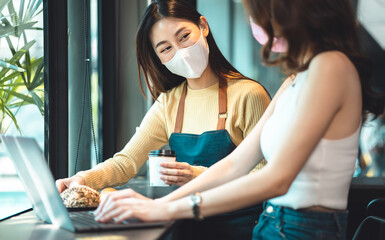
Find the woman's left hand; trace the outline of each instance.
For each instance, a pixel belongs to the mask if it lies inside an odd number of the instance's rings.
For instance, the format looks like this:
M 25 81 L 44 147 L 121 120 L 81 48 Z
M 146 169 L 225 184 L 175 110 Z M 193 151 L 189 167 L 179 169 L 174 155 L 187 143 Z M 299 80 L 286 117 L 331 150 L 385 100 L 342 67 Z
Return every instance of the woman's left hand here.
M 130 189 L 126 189 L 109 194 L 103 199 L 98 208 L 94 212 L 96 221 L 104 223 L 112 221 L 119 223 L 129 218 L 135 218 L 139 219 L 143 221 L 166 221 L 171 220 L 170 216 L 169 216 L 167 203 L 163 201 L 149 199 L 137 193 Z
M 164 168 L 160 170 L 161 175 L 162 173 L 161 179 L 165 181 L 166 184 L 175 185 L 181 186 L 192 180 L 194 177 L 194 170 L 192 166 L 185 162 L 163 162 L 159 165 Z

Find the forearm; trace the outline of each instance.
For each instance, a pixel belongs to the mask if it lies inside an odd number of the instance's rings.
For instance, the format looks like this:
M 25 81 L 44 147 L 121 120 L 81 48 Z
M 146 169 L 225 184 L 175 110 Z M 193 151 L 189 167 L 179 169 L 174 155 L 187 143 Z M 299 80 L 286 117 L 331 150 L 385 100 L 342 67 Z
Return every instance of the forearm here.
M 234 174 L 232 169 L 231 162 L 226 159 L 218 162 L 203 172 L 198 176 L 192 180 L 176 190 L 164 197 L 158 200 L 165 201 L 171 201 L 187 196 L 193 192 L 200 192 L 217 186 L 237 177 L 238 176 L 231 176 Z
M 243 176 L 226 184 L 208 190 L 201 193 L 202 199 L 201 207 L 201 212 L 204 217 L 210 216 L 243 208 L 283 194 L 287 191 L 286 186 L 287 185 L 281 184 L 282 179 L 275 177 L 271 170 L 266 167 L 257 173 Z M 169 203 L 169 211 L 173 219 L 192 218 L 193 214 L 187 197 L 186 197 Z
M 136 130 L 135 134 L 121 151 L 117 153 L 111 158 L 104 162 L 99 164 L 92 169 L 88 171 L 78 173 L 77 175 L 81 176 L 85 179 L 85 183 L 89 186 L 99 189 L 109 186 L 113 186 L 125 184 L 127 181 L 135 176 L 143 164 L 148 158 L 148 154 L 151 150 L 159 148 L 168 142 L 168 138 L 164 126 L 164 118 L 162 104 L 156 102 L 146 115 L 141 124 Z
M 120 157 L 116 158 L 113 158 L 99 164 L 92 169 L 85 171 L 81 171 L 75 175 L 82 177 L 85 181 L 85 185 L 93 188 L 98 190 L 102 189 L 106 187 L 115 186 L 121 185 L 125 183 L 130 179 L 135 176 L 137 167 L 135 162 L 127 158 Z

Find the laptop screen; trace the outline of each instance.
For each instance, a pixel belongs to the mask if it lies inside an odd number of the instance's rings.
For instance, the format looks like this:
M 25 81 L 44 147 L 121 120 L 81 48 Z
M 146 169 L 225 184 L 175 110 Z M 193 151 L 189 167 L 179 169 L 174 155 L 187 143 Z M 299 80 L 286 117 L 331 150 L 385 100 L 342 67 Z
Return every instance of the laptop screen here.
M 54 182 L 54 179 L 48 167 L 47 163 L 41 150 L 35 139 L 27 137 L 13 136 L 3 136 L 1 138 L 6 147 L 13 162 L 16 170 L 22 182 L 35 210 L 37 217 L 47 222 L 69 230 L 74 232 L 74 228 L 70 221 L 67 211 L 63 204 L 60 196 Z

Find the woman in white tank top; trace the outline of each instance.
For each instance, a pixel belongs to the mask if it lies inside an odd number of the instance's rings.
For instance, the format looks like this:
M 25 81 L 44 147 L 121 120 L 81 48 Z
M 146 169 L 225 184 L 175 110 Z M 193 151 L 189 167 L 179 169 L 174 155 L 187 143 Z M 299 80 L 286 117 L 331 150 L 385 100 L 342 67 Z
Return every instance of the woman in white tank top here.
M 247 138 L 229 155 L 211 167 L 197 178 L 170 194 L 160 199 L 152 200 L 128 190 L 112 194 L 101 204 L 96 212 L 96 220 L 103 222 L 114 218 L 120 221 L 129 217 L 136 217 L 146 221 L 166 220 L 184 218 L 194 218 L 199 219 L 217 214 L 231 211 L 265 201 L 265 209 L 253 233 L 253 239 L 345 239 L 347 215 L 346 211 L 348 190 L 354 169 L 357 155 L 359 131 L 365 115 L 370 112 L 377 115 L 384 111 L 384 99 L 374 99 L 370 94 L 368 82 L 369 74 L 366 60 L 361 57 L 358 40 L 354 15 L 348 0 L 244 0 L 246 12 L 249 16 L 254 37 L 263 45 L 262 51 L 263 61 L 269 65 L 281 64 L 292 75 L 283 83 L 259 122 Z M 246 175 L 264 157 L 269 163 L 261 170 L 253 174 Z M 272 51 L 282 52 L 276 59 L 270 57 Z

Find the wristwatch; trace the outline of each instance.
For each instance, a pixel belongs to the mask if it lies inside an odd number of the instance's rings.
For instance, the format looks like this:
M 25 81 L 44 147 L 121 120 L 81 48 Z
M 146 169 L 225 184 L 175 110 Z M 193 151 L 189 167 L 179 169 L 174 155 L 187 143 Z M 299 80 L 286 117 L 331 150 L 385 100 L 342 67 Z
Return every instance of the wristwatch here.
M 193 213 L 194 217 L 194 219 L 198 221 L 202 221 L 203 219 L 203 215 L 201 213 L 200 209 L 200 205 L 202 202 L 202 198 L 200 193 L 198 191 L 197 193 L 191 194 L 190 197 L 189 201 L 190 205 L 192 208 Z

